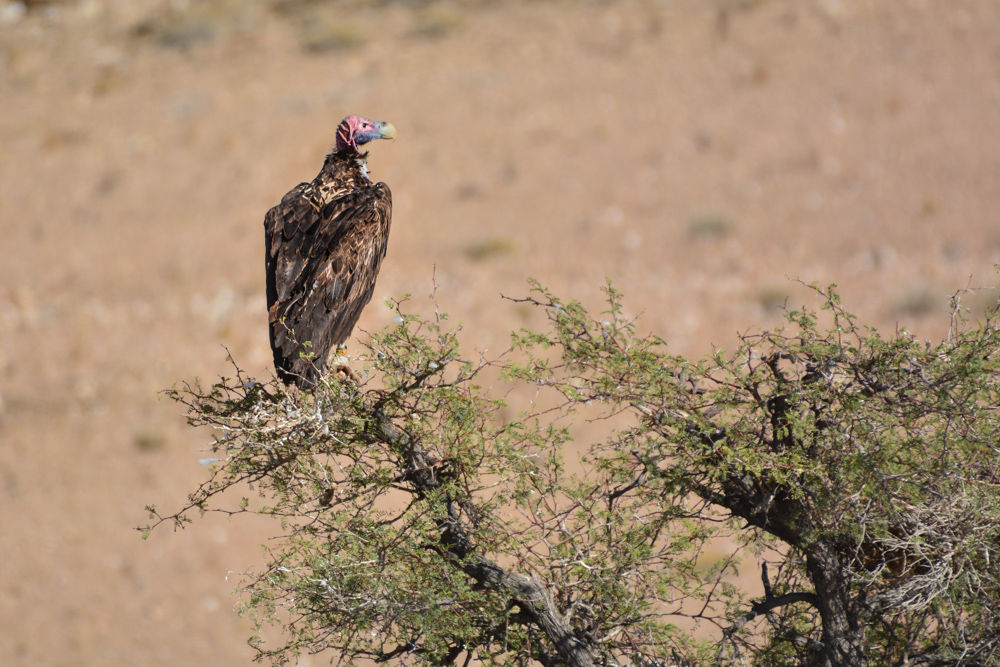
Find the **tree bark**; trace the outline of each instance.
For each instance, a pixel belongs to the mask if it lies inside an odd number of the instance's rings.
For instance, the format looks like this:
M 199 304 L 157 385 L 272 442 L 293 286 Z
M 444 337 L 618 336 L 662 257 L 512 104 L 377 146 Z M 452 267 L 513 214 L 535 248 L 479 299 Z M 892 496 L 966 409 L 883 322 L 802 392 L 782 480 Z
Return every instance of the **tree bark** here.
M 820 540 L 810 548 L 806 556 L 806 568 L 813 583 L 816 595 L 815 604 L 819 611 L 822 621 L 822 642 L 825 649 L 819 663 L 825 667 L 864 667 L 868 664 L 865 656 L 864 629 L 860 622 L 859 610 L 853 608 L 850 596 L 850 589 L 845 577 L 845 569 L 836 550 L 826 542 Z
M 439 522 L 441 544 L 447 554 L 463 572 L 481 586 L 506 593 L 547 636 L 567 667 L 594 667 L 597 661 L 590 647 L 574 634 L 571 624 L 556 607 L 551 596 L 537 578 L 510 572 L 478 554 L 455 506 L 448 506 L 448 518 Z M 375 436 L 391 445 L 404 455 L 407 467 L 405 475 L 419 493 L 426 493 L 440 488 L 441 482 L 435 470 L 434 461 L 416 442 L 385 419 L 381 419 L 376 427 Z
M 536 578 L 508 572 L 488 560 L 480 558 L 473 564 L 467 565 L 462 568 L 465 573 L 482 585 L 507 592 L 522 609 L 531 617 L 534 622 L 550 639 L 561 657 L 569 667 L 594 667 L 595 659 L 589 647 L 574 634 L 571 626 L 555 605 L 550 595 Z

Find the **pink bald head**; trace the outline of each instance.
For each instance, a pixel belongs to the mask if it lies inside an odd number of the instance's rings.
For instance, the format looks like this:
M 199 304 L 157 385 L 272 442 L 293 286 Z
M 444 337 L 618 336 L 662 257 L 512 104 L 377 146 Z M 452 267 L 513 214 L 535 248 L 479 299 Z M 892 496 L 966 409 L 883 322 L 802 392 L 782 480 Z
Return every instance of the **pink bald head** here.
M 376 139 L 390 139 L 396 136 L 395 128 L 391 124 L 384 122 L 375 122 L 359 116 L 353 115 L 345 118 L 338 127 L 336 134 L 336 152 L 358 152 L 358 147 Z

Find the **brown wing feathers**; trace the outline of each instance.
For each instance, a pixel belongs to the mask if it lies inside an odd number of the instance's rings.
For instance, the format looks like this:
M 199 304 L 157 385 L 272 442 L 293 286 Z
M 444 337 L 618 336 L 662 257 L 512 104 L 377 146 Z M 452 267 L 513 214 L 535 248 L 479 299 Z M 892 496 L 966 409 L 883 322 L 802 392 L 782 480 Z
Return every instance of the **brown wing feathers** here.
M 315 181 L 301 184 L 288 193 L 265 217 L 267 295 L 271 344 L 277 374 L 284 381 L 311 388 L 327 363 L 331 350 L 348 339 L 363 309 L 371 299 L 379 269 L 386 250 L 391 214 L 391 195 L 385 183 L 371 184 L 363 174 L 363 163 L 355 156 L 341 160 L 331 157 Z

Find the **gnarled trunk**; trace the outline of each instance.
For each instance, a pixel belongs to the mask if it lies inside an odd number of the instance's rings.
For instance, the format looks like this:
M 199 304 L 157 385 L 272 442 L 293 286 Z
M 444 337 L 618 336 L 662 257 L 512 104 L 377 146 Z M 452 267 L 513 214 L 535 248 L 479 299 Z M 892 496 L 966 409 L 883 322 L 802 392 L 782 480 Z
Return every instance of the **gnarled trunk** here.
M 856 606 L 851 600 L 850 589 L 846 576 L 846 570 L 837 551 L 830 545 L 821 541 L 812 546 L 807 552 L 806 567 L 814 586 L 817 599 L 815 603 L 822 618 L 822 643 L 825 650 L 818 663 L 824 667 L 864 667 L 867 663 L 865 655 L 864 630 Z

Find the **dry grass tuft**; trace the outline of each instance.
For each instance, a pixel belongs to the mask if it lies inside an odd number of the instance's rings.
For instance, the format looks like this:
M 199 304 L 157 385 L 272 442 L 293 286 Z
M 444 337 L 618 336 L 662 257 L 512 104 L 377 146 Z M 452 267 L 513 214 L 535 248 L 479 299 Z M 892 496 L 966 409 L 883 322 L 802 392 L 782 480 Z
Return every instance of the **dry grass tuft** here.
M 438 6 L 425 9 L 416 14 L 414 24 L 411 30 L 412 34 L 430 38 L 440 38 L 454 32 L 461 24 L 461 17 L 453 8 Z
M 925 286 L 918 286 L 911 289 L 895 301 L 891 312 L 898 316 L 923 316 L 936 311 L 943 312 L 947 305 L 947 299 L 936 292 Z
M 198 12 L 173 12 L 146 21 L 134 28 L 134 33 L 137 37 L 149 39 L 161 47 L 185 50 L 214 39 L 217 33 L 217 27 Z
M 324 17 L 315 21 L 304 21 L 300 33 L 299 43 L 305 51 L 312 53 L 323 53 L 334 51 L 348 50 L 362 46 L 369 41 L 367 34 L 357 26 L 339 21 L 331 17 Z
M 149 428 L 141 428 L 133 433 L 133 445 L 138 451 L 149 453 L 163 450 L 166 446 L 167 442 L 167 437 L 163 432 Z
M 518 247 L 516 243 L 513 239 L 501 237 L 491 237 L 468 246 L 462 251 L 465 256 L 474 261 L 480 261 L 496 257 L 512 255 L 518 251 Z
M 700 214 L 692 215 L 689 221 L 688 228 L 688 233 L 690 237 L 697 239 L 714 239 L 726 237 L 735 233 L 737 225 L 734 220 L 722 214 L 716 213 Z
M 774 283 L 763 285 L 758 287 L 756 292 L 753 296 L 754 303 L 759 306 L 765 315 L 770 315 L 779 316 L 793 293 L 789 285 L 786 281 L 785 283 Z

